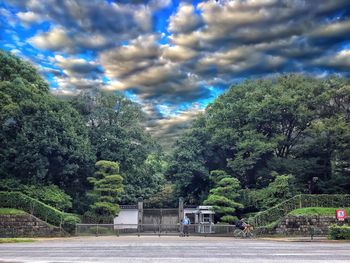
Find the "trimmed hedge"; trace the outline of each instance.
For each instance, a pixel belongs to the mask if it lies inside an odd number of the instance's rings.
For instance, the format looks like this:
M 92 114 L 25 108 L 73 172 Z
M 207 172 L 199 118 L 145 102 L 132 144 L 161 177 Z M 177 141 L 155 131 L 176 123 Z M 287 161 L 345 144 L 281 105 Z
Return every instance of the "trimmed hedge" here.
M 0 208 L 0 215 L 23 215 L 27 214 L 27 213 L 21 210 L 16 209 L 12 208 Z
M 335 225 L 331 225 L 329 228 L 329 234 L 328 238 L 330 239 L 339 240 L 350 240 L 350 226 L 345 226 L 347 225 L 341 226 Z
M 62 227 L 66 230 L 71 233 L 72 226 L 72 222 L 79 223 L 81 219 L 76 215 L 62 212 L 33 198 L 30 197 L 20 192 L 0 192 L 0 207 L 10 208 L 14 208 L 22 210 L 41 219 L 42 220 L 56 226 Z
M 287 214 L 290 214 L 288 215 L 301 216 L 332 216 L 334 217 L 336 213 L 336 210 L 340 209 L 344 209 L 343 208 L 329 207 L 309 207 L 307 208 L 301 208 L 294 210 Z M 347 215 L 350 215 L 350 208 L 347 208 L 343 210 L 345 210 Z
M 299 208 L 312 207 L 350 207 L 350 195 L 328 195 L 324 194 L 320 195 L 313 195 L 301 194 L 282 202 L 274 207 L 258 213 L 248 221 L 256 226 L 264 226 L 270 223 L 278 220 L 292 211 Z

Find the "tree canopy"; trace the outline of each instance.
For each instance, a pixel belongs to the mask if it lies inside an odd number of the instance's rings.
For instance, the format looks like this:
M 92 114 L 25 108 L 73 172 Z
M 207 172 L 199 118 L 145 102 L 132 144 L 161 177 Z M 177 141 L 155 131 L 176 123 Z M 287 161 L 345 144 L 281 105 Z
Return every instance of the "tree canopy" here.
M 275 191 L 273 184 L 279 185 L 288 178 L 293 178 L 292 192 L 323 193 L 349 193 L 350 172 L 349 157 L 350 134 L 349 117 L 350 104 L 349 97 L 349 80 L 338 78 L 317 79 L 308 76 L 291 74 L 270 79 L 247 81 L 233 86 L 208 106 L 203 114 L 197 118 L 189 132 L 183 135 L 176 145 L 169 170 L 167 175 L 176 185 L 177 192 L 191 202 L 200 203 L 209 193 L 210 184 L 209 175 L 212 170 L 222 170 L 238 179 L 243 189 L 261 189 L 265 188 L 269 191 Z M 277 176 L 273 174 L 288 175 L 288 177 Z

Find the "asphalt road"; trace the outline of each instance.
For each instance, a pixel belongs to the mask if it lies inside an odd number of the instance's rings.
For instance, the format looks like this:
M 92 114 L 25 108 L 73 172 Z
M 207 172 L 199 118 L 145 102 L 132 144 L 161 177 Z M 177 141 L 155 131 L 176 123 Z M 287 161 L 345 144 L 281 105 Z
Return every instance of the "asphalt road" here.
M 305 262 L 315 263 L 320 262 L 350 262 L 350 243 L 342 242 L 294 242 L 263 240 L 247 240 L 228 238 L 191 237 L 187 238 L 172 237 L 80 237 L 74 238 L 42 240 L 32 243 L 0 244 L 0 262 L 69 262 L 102 262 L 127 263 L 142 262 L 191 263 L 238 262 L 242 263 L 251 262 L 257 263 L 274 262 L 278 263 Z

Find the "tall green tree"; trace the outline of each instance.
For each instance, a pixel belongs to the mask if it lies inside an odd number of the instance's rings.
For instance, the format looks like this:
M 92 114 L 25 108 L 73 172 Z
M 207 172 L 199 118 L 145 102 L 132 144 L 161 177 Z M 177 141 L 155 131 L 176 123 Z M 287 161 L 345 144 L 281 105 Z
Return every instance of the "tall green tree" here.
M 204 118 L 199 118 L 190 131 L 183 136 L 176 144 L 172 160 L 171 159 L 167 173 L 167 178 L 175 183 L 175 196 L 184 198 L 187 203 L 197 204 L 203 201 L 207 196 L 209 189 L 209 171 L 207 166 L 208 146 L 207 142 L 211 136 L 206 131 L 204 127 Z
M 55 184 L 73 197 L 75 201 L 84 195 L 87 185 L 86 177 L 92 172 L 94 157 L 91 153 L 91 147 L 86 127 L 79 113 L 68 104 L 52 96 L 48 91 L 48 86 L 31 65 L 6 52 L 0 52 L 0 61 L 1 65 L 0 76 L 0 98 L 1 102 L 0 113 L 0 178 L 17 178 L 21 184 Z
M 93 150 L 97 160 L 107 160 L 117 162 L 121 164 L 121 172 L 124 178 L 124 193 L 121 202 L 127 204 L 132 203 L 136 203 L 139 197 L 148 198 L 159 191 L 164 181 L 164 175 L 161 166 L 151 165 L 162 161 L 162 156 L 160 147 L 145 130 L 144 123 L 144 115 L 139 105 L 131 101 L 118 93 L 104 92 L 97 91 L 83 93 L 72 99 L 71 104 L 84 116 Z

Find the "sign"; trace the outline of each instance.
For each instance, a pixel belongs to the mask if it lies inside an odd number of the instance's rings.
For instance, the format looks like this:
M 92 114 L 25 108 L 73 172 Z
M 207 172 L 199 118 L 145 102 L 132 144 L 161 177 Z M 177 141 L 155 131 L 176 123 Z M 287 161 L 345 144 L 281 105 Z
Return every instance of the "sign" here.
M 346 217 L 346 211 L 344 210 L 336 210 L 336 217 L 338 221 L 344 221 Z

